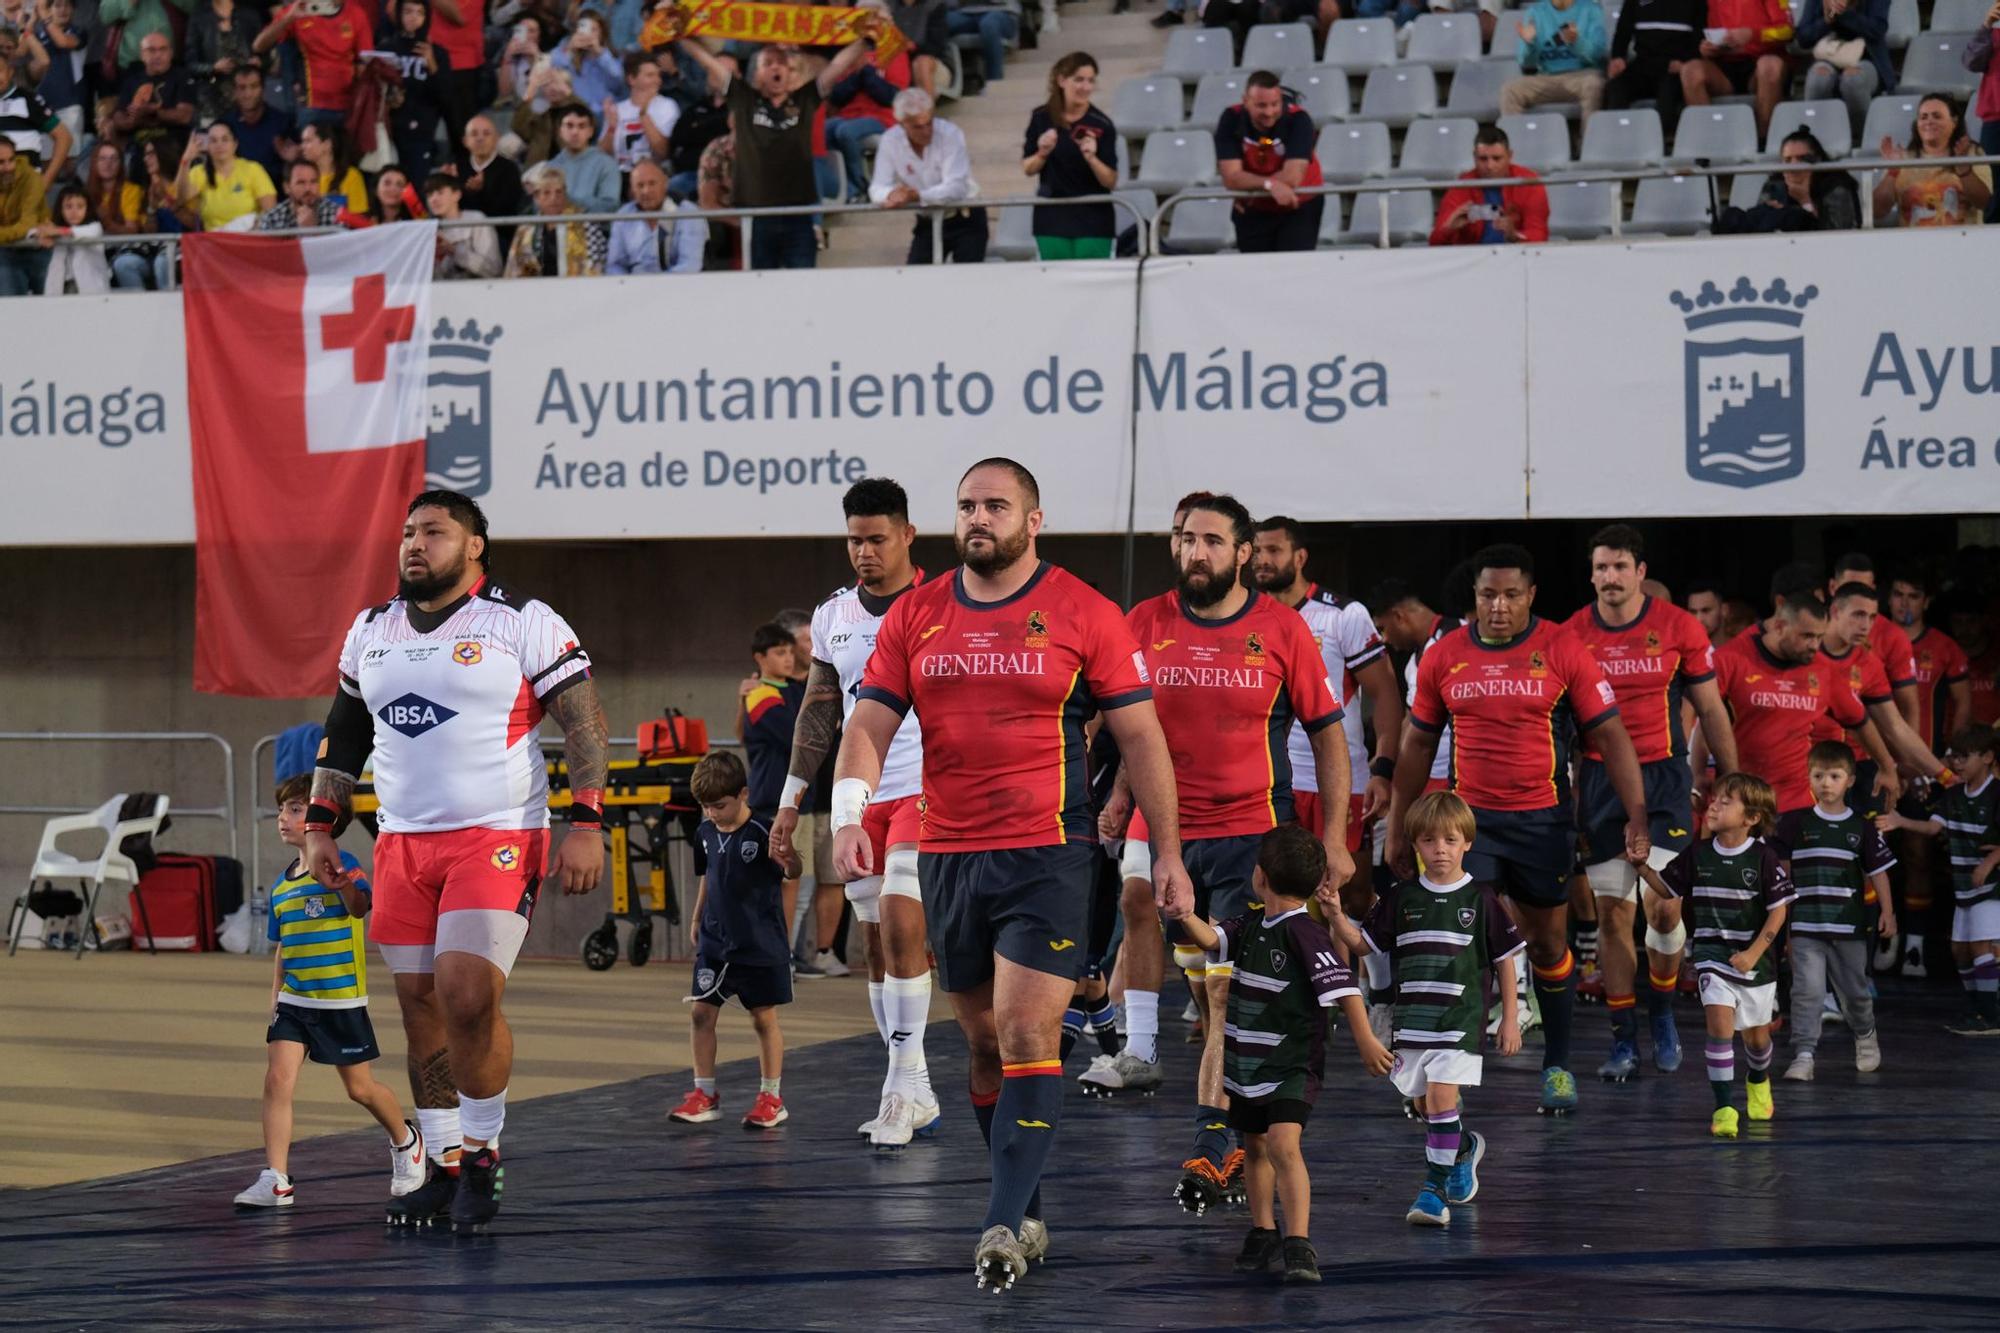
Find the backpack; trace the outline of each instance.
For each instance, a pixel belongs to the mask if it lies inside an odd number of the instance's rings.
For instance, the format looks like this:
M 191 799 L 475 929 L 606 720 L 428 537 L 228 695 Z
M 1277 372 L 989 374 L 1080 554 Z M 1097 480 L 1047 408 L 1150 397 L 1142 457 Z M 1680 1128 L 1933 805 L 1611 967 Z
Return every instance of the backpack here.
M 119 852 L 133 862 L 141 877 L 158 865 L 158 855 L 153 846 L 153 834 L 142 832 L 127 836 L 120 841 Z M 157 804 L 160 794 L 149 792 L 134 792 L 125 796 L 116 815 L 120 821 L 135 820 L 149 817 Z M 170 814 L 162 818 L 158 831 L 163 834 L 172 827 Z

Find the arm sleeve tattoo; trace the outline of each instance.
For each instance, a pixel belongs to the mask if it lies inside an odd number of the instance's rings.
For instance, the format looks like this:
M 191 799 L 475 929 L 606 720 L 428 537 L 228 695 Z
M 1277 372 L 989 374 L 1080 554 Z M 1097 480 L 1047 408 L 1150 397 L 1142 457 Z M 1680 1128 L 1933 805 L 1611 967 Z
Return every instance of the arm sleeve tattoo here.
M 581 678 L 549 700 L 549 711 L 562 728 L 565 739 L 565 763 L 571 790 L 604 789 L 607 785 L 608 763 L 608 731 L 594 680 Z
M 816 776 L 826 756 L 833 747 L 842 722 L 841 693 L 836 667 L 815 658 L 811 664 L 804 697 L 797 719 L 789 767 L 789 775 L 809 781 Z

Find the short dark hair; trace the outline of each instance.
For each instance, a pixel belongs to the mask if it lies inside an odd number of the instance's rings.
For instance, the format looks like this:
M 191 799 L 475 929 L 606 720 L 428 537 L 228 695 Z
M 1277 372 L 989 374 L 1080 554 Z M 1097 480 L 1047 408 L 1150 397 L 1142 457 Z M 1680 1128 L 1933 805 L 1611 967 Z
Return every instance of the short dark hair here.
M 750 649 L 754 656 L 769 652 L 781 647 L 789 648 L 795 646 L 795 635 L 774 620 L 759 624 L 753 632 Z
M 239 79 L 247 75 L 254 76 L 260 83 L 264 81 L 264 73 L 260 66 L 253 63 L 246 63 L 237 67 L 232 74 L 232 79 Z
M 486 516 L 475 500 L 457 491 L 442 489 L 433 489 L 422 492 L 411 501 L 406 511 L 406 517 L 425 507 L 443 508 L 452 519 L 486 543 L 477 561 L 483 571 L 491 571 L 491 544 Z
M 747 786 L 747 773 L 743 760 L 732 750 L 712 750 L 698 762 L 690 776 L 690 790 L 695 800 L 701 804 L 713 804 L 743 792 Z
M 1474 603 L 1473 586 L 1476 574 L 1474 562 L 1469 559 L 1458 563 L 1446 574 L 1440 588 L 1440 603 L 1437 609 L 1458 619 L 1464 619 L 1469 615 Z
M 812 614 L 803 608 L 782 608 L 774 614 L 771 621 L 795 636 L 800 629 L 810 628 L 812 620 Z
M 1191 509 L 1196 504 L 1211 497 L 1214 493 L 1206 490 L 1196 490 L 1186 494 L 1176 504 L 1173 512 L 1177 515 L 1183 514 Z
M 291 801 L 310 802 L 314 776 L 308 772 L 292 776 L 277 784 L 274 793 L 274 803 L 280 810 Z M 337 839 L 346 831 L 352 820 L 351 810 L 343 808 L 330 830 L 330 836 Z
M 1874 586 L 1857 581 L 1847 581 L 1839 584 L 1834 590 L 1831 602 L 1835 603 L 1852 598 L 1861 598 L 1879 603 L 1881 595 Z
M 1588 549 L 1594 550 L 1601 547 L 1630 554 L 1635 564 L 1645 562 L 1644 538 L 1634 526 L 1624 523 L 1614 523 L 1601 528 L 1590 537 Z
M 1967 754 L 1981 753 L 1996 754 L 1996 746 L 2000 746 L 2000 734 L 1988 724 L 1971 724 L 1960 729 L 1948 738 L 1946 747 L 1948 752 Z
M 848 518 L 881 516 L 907 523 L 909 506 L 906 492 L 900 484 L 890 478 L 868 477 L 853 484 L 843 496 L 843 514 Z
M 1834 563 L 1832 570 L 1832 578 L 1836 581 L 1840 581 L 1843 574 L 1854 573 L 1875 574 L 1875 566 L 1870 556 L 1861 552 L 1848 552 L 1840 556 Z
M 1481 126 L 1475 135 L 1475 146 L 1500 146 L 1512 148 L 1509 137 L 1498 125 Z
M 1399 577 L 1388 577 L 1377 583 L 1364 603 L 1375 614 L 1383 614 L 1408 601 L 1422 601 L 1421 597 L 1407 580 Z
M 598 128 L 597 114 L 581 102 L 569 102 L 555 108 L 553 120 L 558 128 L 568 119 L 574 116 L 583 116 L 590 124 L 594 134 Z
M 1271 532 L 1283 532 L 1290 544 L 1302 549 L 1307 547 L 1303 527 L 1296 520 L 1284 515 L 1274 515 L 1261 520 L 1256 523 L 1253 530 L 1256 536 Z
M 1535 584 L 1535 572 L 1533 556 L 1526 548 L 1516 544 L 1503 543 L 1488 546 L 1475 553 L 1471 561 L 1471 572 L 1474 583 L 1480 573 L 1490 569 L 1517 569 L 1523 574 L 1530 586 Z
M 1030 508 L 1040 508 L 1040 495 L 1038 482 L 1031 471 L 1017 461 L 1002 456 L 996 456 L 983 459 L 973 464 L 961 475 L 960 484 L 975 471 L 987 468 L 995 468 L 1007 471 L 1026 492 Z
M 1696 579 L 1689 582 L 1686 588 L 1686 598 L 1690 600 L 1693 596 L 1705 593 L 1717 597 L 1719 603 L 1723 596 L 1719 585 L 1712 580 Z
M 303 167 L 312 173 L 317 186 L 319 175 L 318 168 L 310 161 L 301 155 L 288 164 L 286 172 L 286 180 L 297 173 L 299 169 Z
M 1824 740 L 1815 743 L 1810 747 L 1807 759 L 1808 770 L 1815 768 L 1844 768 L 1850 773 L 1856 772 L 1857 768 L 1851 749 L 1844 741 Z
M 432 171 L 424 178 L 423 189 L 426 196 L 436 190 L 448 188 L 462 195 L 465 187 L 462 181 L 452 173 L 440 171 Z
M 1772 602 L 1777 603 L 1797 593 L 1810 592 L 1817 594 L 1823 584 L 1816 564 L 1809 561 L 1792 561 L 1781 566 L 1771 575 L 1770 592 Z
M 1326 874 L 1326 855 L 1320 839 L 1296 824 L 1282 824 L 1263 834 L 1256 862 L 1274 892 L 1289 899 L 1306 899 L 1313 896 Z
M 1278 74 L 1268 69 L 1258 69 L 1249 74 L 1244 81 L 1245 93 L 1252 89 L 1282 89 L 1282 82 Z
M 1231 525 L 1235 541 L 1239 545 L 1252 541 L 1252 519 L 1247 508 L 1227 493 L 1213 495 L 1190 506 L 1189 513 L 1200 512 L 1215 513 L 1228 519 Z
M 1828 607 L 1815 590 L 1798 590 L 1775 598 L 1774 614 L 1787 618 L 1795 618 L 1800 615 L 1808 614 L 1824 620 L 1828 614 Z
M 628 81 L 644 66 L 657 63 L 654 53 L 639 51 L 634 51 L 626 55 L 624 62 L 624 71 Z
M 1917 567 L 1907 567 L 1895 571 L 1888 580 L 1888 584 L 1903 583 L 1914 589 L 1920 594 L 1928 593 L 1931 585 L 1926 571 Z

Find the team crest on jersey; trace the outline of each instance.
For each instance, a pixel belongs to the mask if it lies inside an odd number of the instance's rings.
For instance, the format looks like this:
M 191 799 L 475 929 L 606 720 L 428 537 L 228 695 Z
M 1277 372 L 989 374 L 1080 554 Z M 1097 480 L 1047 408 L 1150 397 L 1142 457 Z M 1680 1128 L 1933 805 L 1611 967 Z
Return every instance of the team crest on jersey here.
M 481 642 L 476 641 L 462 641 L 455 644 L 452 653 L 452 660 L 458 664 L 468 666 L 477 664 L 482 660 L 483 646 Z
M 1645 651 L 1650 655 L 1658 655 L 1662 650 L 1662 644 L 1658 633 L 1654 631 L 1648 631 L 1645 637 Z
M 710 992 L 715 989 L 717 982 L 717 976 L 715 970 L 708 968 L 702 968 L 697 970 L 695 977 L 695 985 L 700 992 Z
M 739 855 L 746 865 L 754 863 L 757 858 L 758 850 L 756 844 L 747 840 L 741 844 Z
M 414 739 L 458 716 L 456 711 L 412 693 L 407 693 L 377 709 L 377 717 L 391 729 Z
M 1818 694 L 1820 682 L 1817 673 L 1808 673 L 1806 680 L 1806 684 L 1808 692 L 1814 694 Z
M 1528 657 L 1529 673 L 1531 677 L 1543 677 L 1547 675 L 1546 660 L 1540 650 L 1532 650 Z
M 1288 959 L 1284 951 L 1280 949 L 1272 949 L 1270 956 L 1270 960 L 1273 971 L 1281 972 L 1285 969 Z
M 490 863 L 494 868 L 503 872 L 512 872 L 520 866 L 521 848 L 515 844 L 508 844 L 495 849 L 490 858 Z
M 315 896 L 308 896 L 304 902 L 304 914 L 309 918 L 316 919 L 325 915 L 327 908 L 322 898 Z
M 1032 648 L 1046 648 L 1048 644 L 1048 626 L 1045 614 L 1038 610 L 1030 610 L 1026 620 L 1026 629 L 1025 646 Z
M 1266 661 L 1264 650 L 1264 644 L 1261 634 L 1255 631 L 1247 633 L 1245 644 L 1245 664 L 1252 666 L 1263 666 Z
M 1469 929 L 1473 926 L 1476 919 L 1476 908 L 1469 906 L 1459 908 L 1457 915 L 1457 920 L 1461 927 Z

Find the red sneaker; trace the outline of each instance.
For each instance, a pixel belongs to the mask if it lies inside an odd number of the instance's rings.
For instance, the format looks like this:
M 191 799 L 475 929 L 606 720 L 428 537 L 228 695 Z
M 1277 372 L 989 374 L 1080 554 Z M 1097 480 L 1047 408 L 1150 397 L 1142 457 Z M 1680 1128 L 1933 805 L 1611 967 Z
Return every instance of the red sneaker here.
M 719 1099 L 697 1088 L 689 1091 L 684 1100 L 669 1113 L 669 1119 L 691 1124 L 711 1122 L 720 1118 Z
M 743 1121 L 745 1128 L 762 1129 L 773 1129 L 788 1119 L 788 1112 L 779 1096 L 774 1093 L 760 1092 L 754 1105 Z

